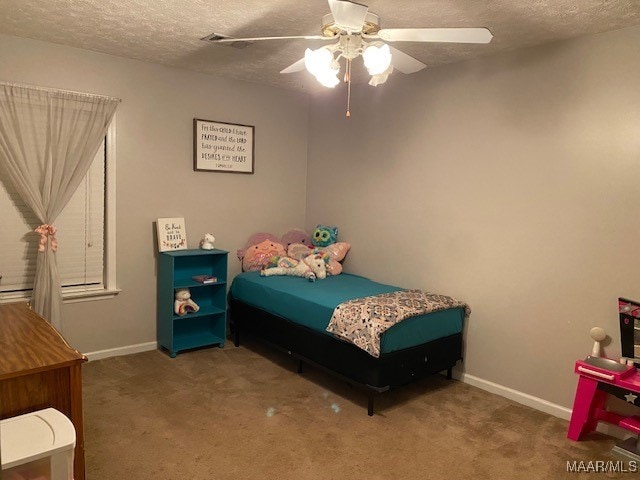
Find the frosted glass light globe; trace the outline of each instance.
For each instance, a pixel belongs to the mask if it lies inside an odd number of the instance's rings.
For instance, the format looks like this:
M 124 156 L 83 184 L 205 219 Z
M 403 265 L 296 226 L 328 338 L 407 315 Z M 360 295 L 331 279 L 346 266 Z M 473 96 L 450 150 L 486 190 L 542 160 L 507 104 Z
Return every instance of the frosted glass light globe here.
M 364 51 L 362 55 L 363 57 L 364 63 L 370 75 L 377 75 L 383 73 L 389 67 L 392 58 L 389 46 L 385 44 L 380 47 L 373 45 L 369 45 Z
M 330 88 L 334 88 L 339 82 L 337 75 L 340 70 L 335 70 L 331 69 L 331 70 L 323 72 L 315 76 L 319 83 L 324 86 Z
M 310 73 L 317 77 L 318 75 L 331 69 L 331 64 L 333 60 L 333 56 L 331 52 L 325 48 L 320 48 L 314 51 L 308 48 L 305 51 L 305 67 Z

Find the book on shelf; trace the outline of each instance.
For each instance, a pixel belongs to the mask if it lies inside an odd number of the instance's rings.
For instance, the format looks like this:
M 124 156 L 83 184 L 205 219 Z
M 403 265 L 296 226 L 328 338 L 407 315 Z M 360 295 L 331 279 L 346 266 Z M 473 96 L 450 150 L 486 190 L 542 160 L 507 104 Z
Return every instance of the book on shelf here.
M 196 276 L 192 276 L 192 280 L 196 281 L 197 282 L 206 284 L 209 283 L 213 283 L 217 282 L 217 277 L 208 275 L 194 275 Z

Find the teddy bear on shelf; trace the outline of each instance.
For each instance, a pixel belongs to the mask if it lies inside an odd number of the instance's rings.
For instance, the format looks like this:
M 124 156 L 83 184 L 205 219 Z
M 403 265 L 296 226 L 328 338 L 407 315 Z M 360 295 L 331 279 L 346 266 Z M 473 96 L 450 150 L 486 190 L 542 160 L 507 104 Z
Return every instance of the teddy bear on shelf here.
M 182 316 L 190 312 L 197 312 L 200 308 L 191 298 L 190 290 L 187 288 L 183 288 L 179 289 L 176 289 L 175 293 L 174 310 L 175 314 Z
M 304 277 L 311 282 L 313 282 L 317 279 L 325 279 L 327 274 L 325 260 L 322 255 L 317 254 L 315 255 L 309 255 L 302 259 L 293 267 L 280 266 L 271 268 L 267 268 L 260 271 L 261 276 L 283 275 Z
M 204 237 L 200 242 L 200 248 L 206 250 L 210 250 L 214 249 L 214 245 L 215 239 L 214 235 L 210 233 L 205 233 Z

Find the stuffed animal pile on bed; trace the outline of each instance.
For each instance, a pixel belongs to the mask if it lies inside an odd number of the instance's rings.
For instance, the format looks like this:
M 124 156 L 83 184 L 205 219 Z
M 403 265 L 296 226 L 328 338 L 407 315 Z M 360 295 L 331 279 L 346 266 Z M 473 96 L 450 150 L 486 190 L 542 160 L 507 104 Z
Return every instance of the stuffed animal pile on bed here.
M 342 271 L 342 262 L 350 248 L 350 244 L 345 242 L 337 242 L 338 228 L 321 225 L 317 225 L 311 236 L 301 229 L 293 229 L 287 232 L 279 239 L 274 235 L 262 232 L 252 235 L 243 249 L 237 251 L 237 255 L 242 264 L 242 271 L 271 271 L 263 276 L 278 275 L 294 275 L 306 277 L 312 282 L 317 278 L 321 279 L 328 275 L 339 275 Z M 325 274 L 321 273 L 322 268 L 317 263 L 319 258 L 324 264 Z M 316 270 L 311 266 L 315 265 Z
M 288 257 L 284 257 L 278 260 L 276 264 L 284 266 L 276 266 L 260 270 L 260 276 L 284 275 L 303 277 L 312 282 L 318 279 L 324 279 L 327 275 L 326 265 L 325 260 L 322 255 L 317 254 L 309 255 L 298 261 Z

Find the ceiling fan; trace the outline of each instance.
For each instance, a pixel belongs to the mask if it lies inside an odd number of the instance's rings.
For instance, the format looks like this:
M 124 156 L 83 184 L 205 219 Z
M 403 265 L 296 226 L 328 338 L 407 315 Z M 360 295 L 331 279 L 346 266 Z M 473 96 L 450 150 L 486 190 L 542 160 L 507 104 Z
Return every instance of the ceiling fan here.
M 376 86 L 385 82 L 394 69 L 406 74 L 414 73 L 426 67 L 424 63 L 387 44 L 400 41 L 421 42 L 473 43 L 482 44 L 490 43 L 493 36 L 487 28 L 401 28 L 381 29 L 378 15 L 369 11 L 368 6 L 347 0 L 327 0 L 331 13 L 324 15 L 322 22 L 321 35 L 238 38 L 229 37 L 215 33 L 202 39 L 215 43 L 224 43 L 233 44 L 269 40 L 301 39 L 335 41 L 329 45 L 324 46 L 316 50 L 306 49 L 304 58 L 283 69 L 280 73 L 287 74 L 307 69 L 323 86 L 334 87 L 339 83 L 340 59 L 346 59 L 345 80 L 348 84 L 350 93 L 351 73 L 351 61 L 359 56 L 363 57 L 365 66 L 371 76 L 370 85 Z

